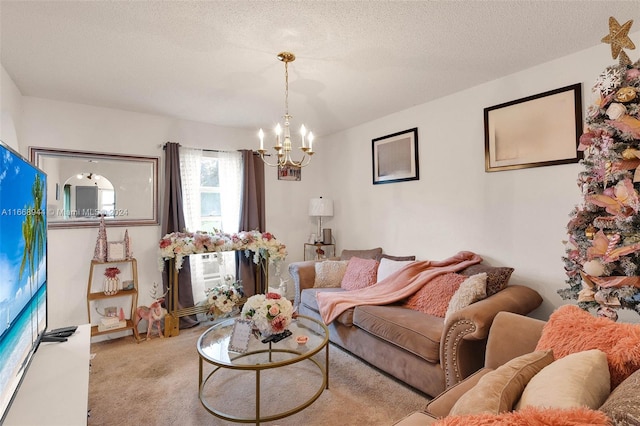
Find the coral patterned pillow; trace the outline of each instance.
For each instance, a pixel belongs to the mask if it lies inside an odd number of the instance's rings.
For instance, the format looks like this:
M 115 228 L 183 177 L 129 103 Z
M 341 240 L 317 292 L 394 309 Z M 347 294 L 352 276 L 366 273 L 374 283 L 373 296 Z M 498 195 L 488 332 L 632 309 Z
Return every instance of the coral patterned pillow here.
M 640 324 L 617 323 L 607 318 L 598 318 L 574 305 L 563 305 L 555 310 L 550 316 L 549 320 L 544 326 L 541 337 L 535 350 L 552 349 L 556 360 L 573 353 L 594 349 L 599 349 L 606 353 L 611 377 L 611 391 L 635 371 L 640 369 Z
M 424 286 L 406 300 L 403 306 L 418 311 L 431 315 L 444 318 L 449 305 L 450 300 L 459 288 L 461 284 L 468 278 L 456 273 L 446 273 L 435 277 L 427 282 Z
M 370 286 L 376 283 L 377 276 L 378 262 L 374 259 L 364 259 L 356 257 L 352 257 L 348 262 L 346 270 L 341 283 L 341 288 L 348 290 L 354 290 Z

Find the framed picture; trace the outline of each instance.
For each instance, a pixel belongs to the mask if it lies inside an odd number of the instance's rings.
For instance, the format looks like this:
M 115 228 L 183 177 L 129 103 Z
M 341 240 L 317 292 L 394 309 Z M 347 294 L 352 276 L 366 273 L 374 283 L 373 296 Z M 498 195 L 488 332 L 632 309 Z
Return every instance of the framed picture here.
M 373 184 L 381 184 L 415 180 L 419 180 L 418 143 L 418 128 L 414 128 L 381 137 L 372 140 L 372 160 Z
M 301 168 L 293 166 L 278 166 L 277 169 L 278 176 L 278 180 L 301 181 Z
M 577 163 L 582 157 L 582 153 L 577 150 L 582 129 L 582 116 L 581 83 L 573 85 L 542 93 L 484 109 L 485 151 L 485 171 L 489 172 L 573 163 Z
M 125 245 L 123 241 L 117 242 L 108 242 L 107 251 L 107 261 L 113 261 L 123 260 L 126 258 L 125 251 Z

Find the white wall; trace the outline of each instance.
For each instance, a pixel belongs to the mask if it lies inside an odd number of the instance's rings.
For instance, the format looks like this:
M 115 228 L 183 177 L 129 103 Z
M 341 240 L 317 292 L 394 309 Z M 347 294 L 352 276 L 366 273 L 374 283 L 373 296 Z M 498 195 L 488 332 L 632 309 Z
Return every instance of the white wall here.
M 20 144 L 23 155 L 27 155 L 30 146 L 160 157 L 160 198 L 163 192 L 164 156 L 161 146 L 167 141 L 178 142 L 186 146 L 194 147 L 231 150 L 252 147 L 254 137 L 245 131 L 151 115 L 29 97 L 24 97 Z M 97 228 L 83 229 L 50 229 L 49 234 L 49 322 L 50 328 L 87 322 L 86 301 L 86 287 L 97 234 Z M 157 244 L 161 236 L 159 226 L 115 227 L 107 226 L 108 240 L 118 241 L 123 239 L 125 229 L 129 229 L 134 255 L 138 259 L 139 281 L 139 304 L 146 305 L 151 301 L 150 290 L 155 282 L 162 283 L 157 258 Z
M 18 135 L 16 130 L 20 125 L 22 96 L 19 90 L 2 65 L 0 72 L 0 139 L 12 148 L 17 151 L 19 150 Z
M 603 44 L 551 62 L 367 123 L 318 141 L 318 161 L 303 170 L 303 184 L 289 185 L 296 191 L 278 192 L 282 206 L 276 207 L 285 218 L 287 210 L 293 214 L 287 225 L 291 232 L 281 229 L 290 249 L 289 261 L 300 260 L 305 239 L 315 228 L 306 215 L 308 199 L 322 194 L 335 200 L 334 217 L 326 223 L 337 239 L 338 249 L 383 247 L 385 252 L 394 255 L 415 255 L 420 259 L 442 259 L 462 250 L 471 250 L 481 255 L 490 265 L 515 267 L 511 282 L 527 285 L 541 293 L 545 303 L 532 315 L 544 319 L 558 306 L 571 302 L 562 300 L 555 291 L 566 286 L 562 259 L 569 212 L 582 200 L 576 182 L 581 166 L 577 164 L 553 166 L 489 173 L 484 172 L 484 139 L 483 108 L 576 83 L 582 83 L 583 109 L 595 101 L 590 87 L 604 68 L 617 62 L 611 59 L 609 46 Z M 416 181 L 372 186 L 371 139 L 418 126 L 420 179 Z M 638 316 L 625 310 L 621 320 L 638 322 Z M 640 32 L 630 35 L 636 45 L 640 45 Z M 304 183 L 307 175 L 317 180 Z M 473 73 L 473 64 L 468 64 L 469 72 Z

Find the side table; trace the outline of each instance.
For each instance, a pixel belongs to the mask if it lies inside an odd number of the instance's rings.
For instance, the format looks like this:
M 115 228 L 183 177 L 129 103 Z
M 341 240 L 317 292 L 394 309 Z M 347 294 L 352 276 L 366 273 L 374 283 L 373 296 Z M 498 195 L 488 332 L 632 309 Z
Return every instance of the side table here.
M 331 257 L 335 257 L 335 244 L 311 243 L 304 243 L 304 260 L 318 260 Z

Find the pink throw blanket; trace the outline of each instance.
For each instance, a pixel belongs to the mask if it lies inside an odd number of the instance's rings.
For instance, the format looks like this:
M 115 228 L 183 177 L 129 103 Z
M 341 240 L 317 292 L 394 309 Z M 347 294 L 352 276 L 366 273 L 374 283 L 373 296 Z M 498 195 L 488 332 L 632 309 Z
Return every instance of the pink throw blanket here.
M 329 324 L 343 312 L 355 306 L 362 305 L 382 305 L 396 302 L 410 296 L 417 291 L 430 280 L 439 275 L 451 272 L 457 272 L 467 267 L 481 262 L 482 258 L 473 252 L 462 251 L 451 257 L 440 261 L 419 261 L 409 264 L 383 280 L 371 286 L 353 291 L 317 293 L 317 299 L 320 313 L 325 324 Z

